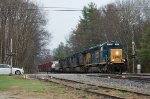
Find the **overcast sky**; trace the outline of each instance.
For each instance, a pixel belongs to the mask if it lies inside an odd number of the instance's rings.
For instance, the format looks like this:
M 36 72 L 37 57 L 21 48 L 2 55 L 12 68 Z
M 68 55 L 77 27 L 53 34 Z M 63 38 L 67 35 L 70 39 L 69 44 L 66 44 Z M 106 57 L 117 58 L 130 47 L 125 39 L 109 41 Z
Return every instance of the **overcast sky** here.
M 87 6 L 90 2 L 94 2 L 97 6 L 98 8 L 102 6 L 104 6 L 109 3 L 116 1 L 114 0 L 32 0 L 37 2 L 36 3 L 43 7 L 62 7 L 60 8 L 45 8 L 47 14 L 46 15 L 47 21 L 48 19 L 48 25 L 47 23 L 46 29 L 47 29 L 49 33 L 51 33 L 53 38 L 52 39 L 50 43 L 48 45 L 48 49 L 49 47 L 52 51 L 55 48 L 57 48 L 60 42 L 65 42 L 72 30 L 75 29 L 79 21 L 79 17 L 82 16 L 82 13 L 79 11 L 70 12 L 66 11 L 67 12 L 51 11 L 54 10 L 63 10 L 67 8 L 73 8 L 77 9 L 82 10 L 84 6 Z

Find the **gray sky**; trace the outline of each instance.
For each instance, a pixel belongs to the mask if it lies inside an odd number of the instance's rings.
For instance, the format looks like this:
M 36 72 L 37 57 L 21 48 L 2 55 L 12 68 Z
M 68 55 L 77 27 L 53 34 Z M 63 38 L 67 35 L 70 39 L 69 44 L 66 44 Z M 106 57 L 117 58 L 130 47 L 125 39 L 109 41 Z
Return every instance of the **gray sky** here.
M 46 17 L 48 21 L 48 23 L 46 27 L 47 31 L 51 33 L 53 38 L 52 39 L 48 46 L 51 50 L 55 48 L 59 45 L 60 42 L 64 42 L 65 44 L 65 41 L 68 37 L 72 30 L 75 29 L 79 21 L 79 17 L 82 16 L 82 13 L 78 11 L 71 12 L 65 11 L 67 12 L 51 11 L 52 10 L 63 10 L 64 8 L 50 8 L 46 9 L 43 10 L 46 10 Z M 82 10 L 84 6 L 87 6 L 90 2 L 94 2 L 97 6 L 98 8 L 107 4 L 116 1 L 114 0 L 32 0 L 34 1 L 41 6 L 46 7 L 58 7 L 73 8 L 77 9 Z

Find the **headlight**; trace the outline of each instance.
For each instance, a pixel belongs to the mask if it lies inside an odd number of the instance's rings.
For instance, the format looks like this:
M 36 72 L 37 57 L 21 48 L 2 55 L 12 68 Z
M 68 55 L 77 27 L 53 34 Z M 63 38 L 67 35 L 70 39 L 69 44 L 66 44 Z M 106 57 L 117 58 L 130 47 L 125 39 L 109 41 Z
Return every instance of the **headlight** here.
M 111 60 L 114 61 L 114 59 Z
M 125 59 L 122 59 L 123 62 L 125 62 Z
M 119 55 L 119 53 L 120 52 L 116 51 L 116 55 Z

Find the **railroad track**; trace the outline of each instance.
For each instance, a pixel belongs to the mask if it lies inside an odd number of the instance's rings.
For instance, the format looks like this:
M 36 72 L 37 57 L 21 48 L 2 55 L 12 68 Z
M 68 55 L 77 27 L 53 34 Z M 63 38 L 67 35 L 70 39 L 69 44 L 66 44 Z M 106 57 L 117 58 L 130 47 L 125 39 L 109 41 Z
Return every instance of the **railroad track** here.
M 51 76 L 48 75 L 47 77 L 43 78 L 38 78 L 40 79 L 54 83 L 60 84 L 65 86 L 70 87 L 75 89 L 84 91 L 98 96 L 103 96 L 104 98 L 115 99 L 123 99 L 127 98 L 127 99 L 132 97 L 134 98 L 136 97 L 138 99 L 140 96 L 140 99 L 143 97 L 143 98 L 148 99 L 150 98 L 150 95 L 146 94 L 145 94 L 134 92 L 129 91 L 125 90 L 118 89 L 114 88 L 110 88 L 102 86 L 98 86 L 94 85 L 81 82 L 77 81 L 71 80 L 66 79 L 58 78 Z
M 107 94 L 101 93 L 94 91 L 93 92 L 93 88 L 94 90 L 98 88 L 95 88 L 98 86 L 89 85 L 91 84 L 86 84 L 81 82 L 70 80 L 58 78 L 50 76 L 48 77 L 56 80 L 54 80 L 48 79 L 48 81 L 53 83 L 65 85 L 64 86 L 70 87 L 77 90 L 81 90 L 88 93 L 99 96 L 103 96 L 104 98 L 115 99 L 126 99 L 118 96 L 116 96 Z M 64 81 L 65 81 L 65 83 L 61 83 Z M 58 80 L 60 81 L 55 81 Z
M 137 74 L 131 74 L 133 75 L 129 74 L 118 75 L 110 74 L 105 74 L 107 75 L 103 74 L 105 75 L 86 75 L 89 76 L 93 77 L 91 76 L 96 77 L 103 77 L 108 78 L 121 79 L 125 79 L 133 81 L 146 83 L 150 83 L 150 75 L 137 75 L 139 74 L 135 75 Z
M 111 88 L 98 85 L 95 85 L 80 81 L 72 80 L 68 80 L 67 78 L 55 77 L 52 75 L 45 75 L 47 76 L 42 75 L 41 77 L 37 77 L 39 76 L 37 75 L 34 76 L 38 78 L 36 79 L 38 79 L 54 83 L 58 84 L 72 88 L 79 90 L 85 91 L 85 92 L 93 94 L 93 95 L 102 96 L 106 98 L 113 99 L 125 99 L 123 98 L 129 99 L 129 98 L 131 99 L 131 97 L 135 99 L 150 99 L 150 94 L 147 94 L 136 92 L 120 89 L 115 88 Z M 102 75 L 107 77 L 109 75 L 105 76 L 107 75 Z M 98 76 L 97 74 L 96 78 Z M 32 78 L 34 78 L 33 76 Z M 88 75 L 89 77 L 89 74 Z

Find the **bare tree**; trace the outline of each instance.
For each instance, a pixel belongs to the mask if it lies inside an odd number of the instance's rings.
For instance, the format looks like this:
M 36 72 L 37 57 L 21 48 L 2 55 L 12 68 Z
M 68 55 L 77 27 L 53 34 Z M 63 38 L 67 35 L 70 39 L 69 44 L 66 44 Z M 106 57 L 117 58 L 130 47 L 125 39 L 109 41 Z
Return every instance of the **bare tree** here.
M 41 53 L 43 48 L 44 48 L 50 37 L 50 36 L 46 30 L 45 32 L 44 26 L 46 25 L 46 21 L 41 10 L 41 9 L 38 8 L 38 6 L 31 2 L 22 0 L 0 0 L 1 4 L 0 2 L 0 62 L 3 63 L 10 63 L 10 57 L 9 59 L 10 51 L 10 40 L 12 37 L 13 43 L 13 55 L 12 53 L 10 54 L 14 56 L 13 57 L 13 65 L 18 66 L 22 66 L 29 70 L 30 70 L 30 68 L 34 67 L 34 59 Z

